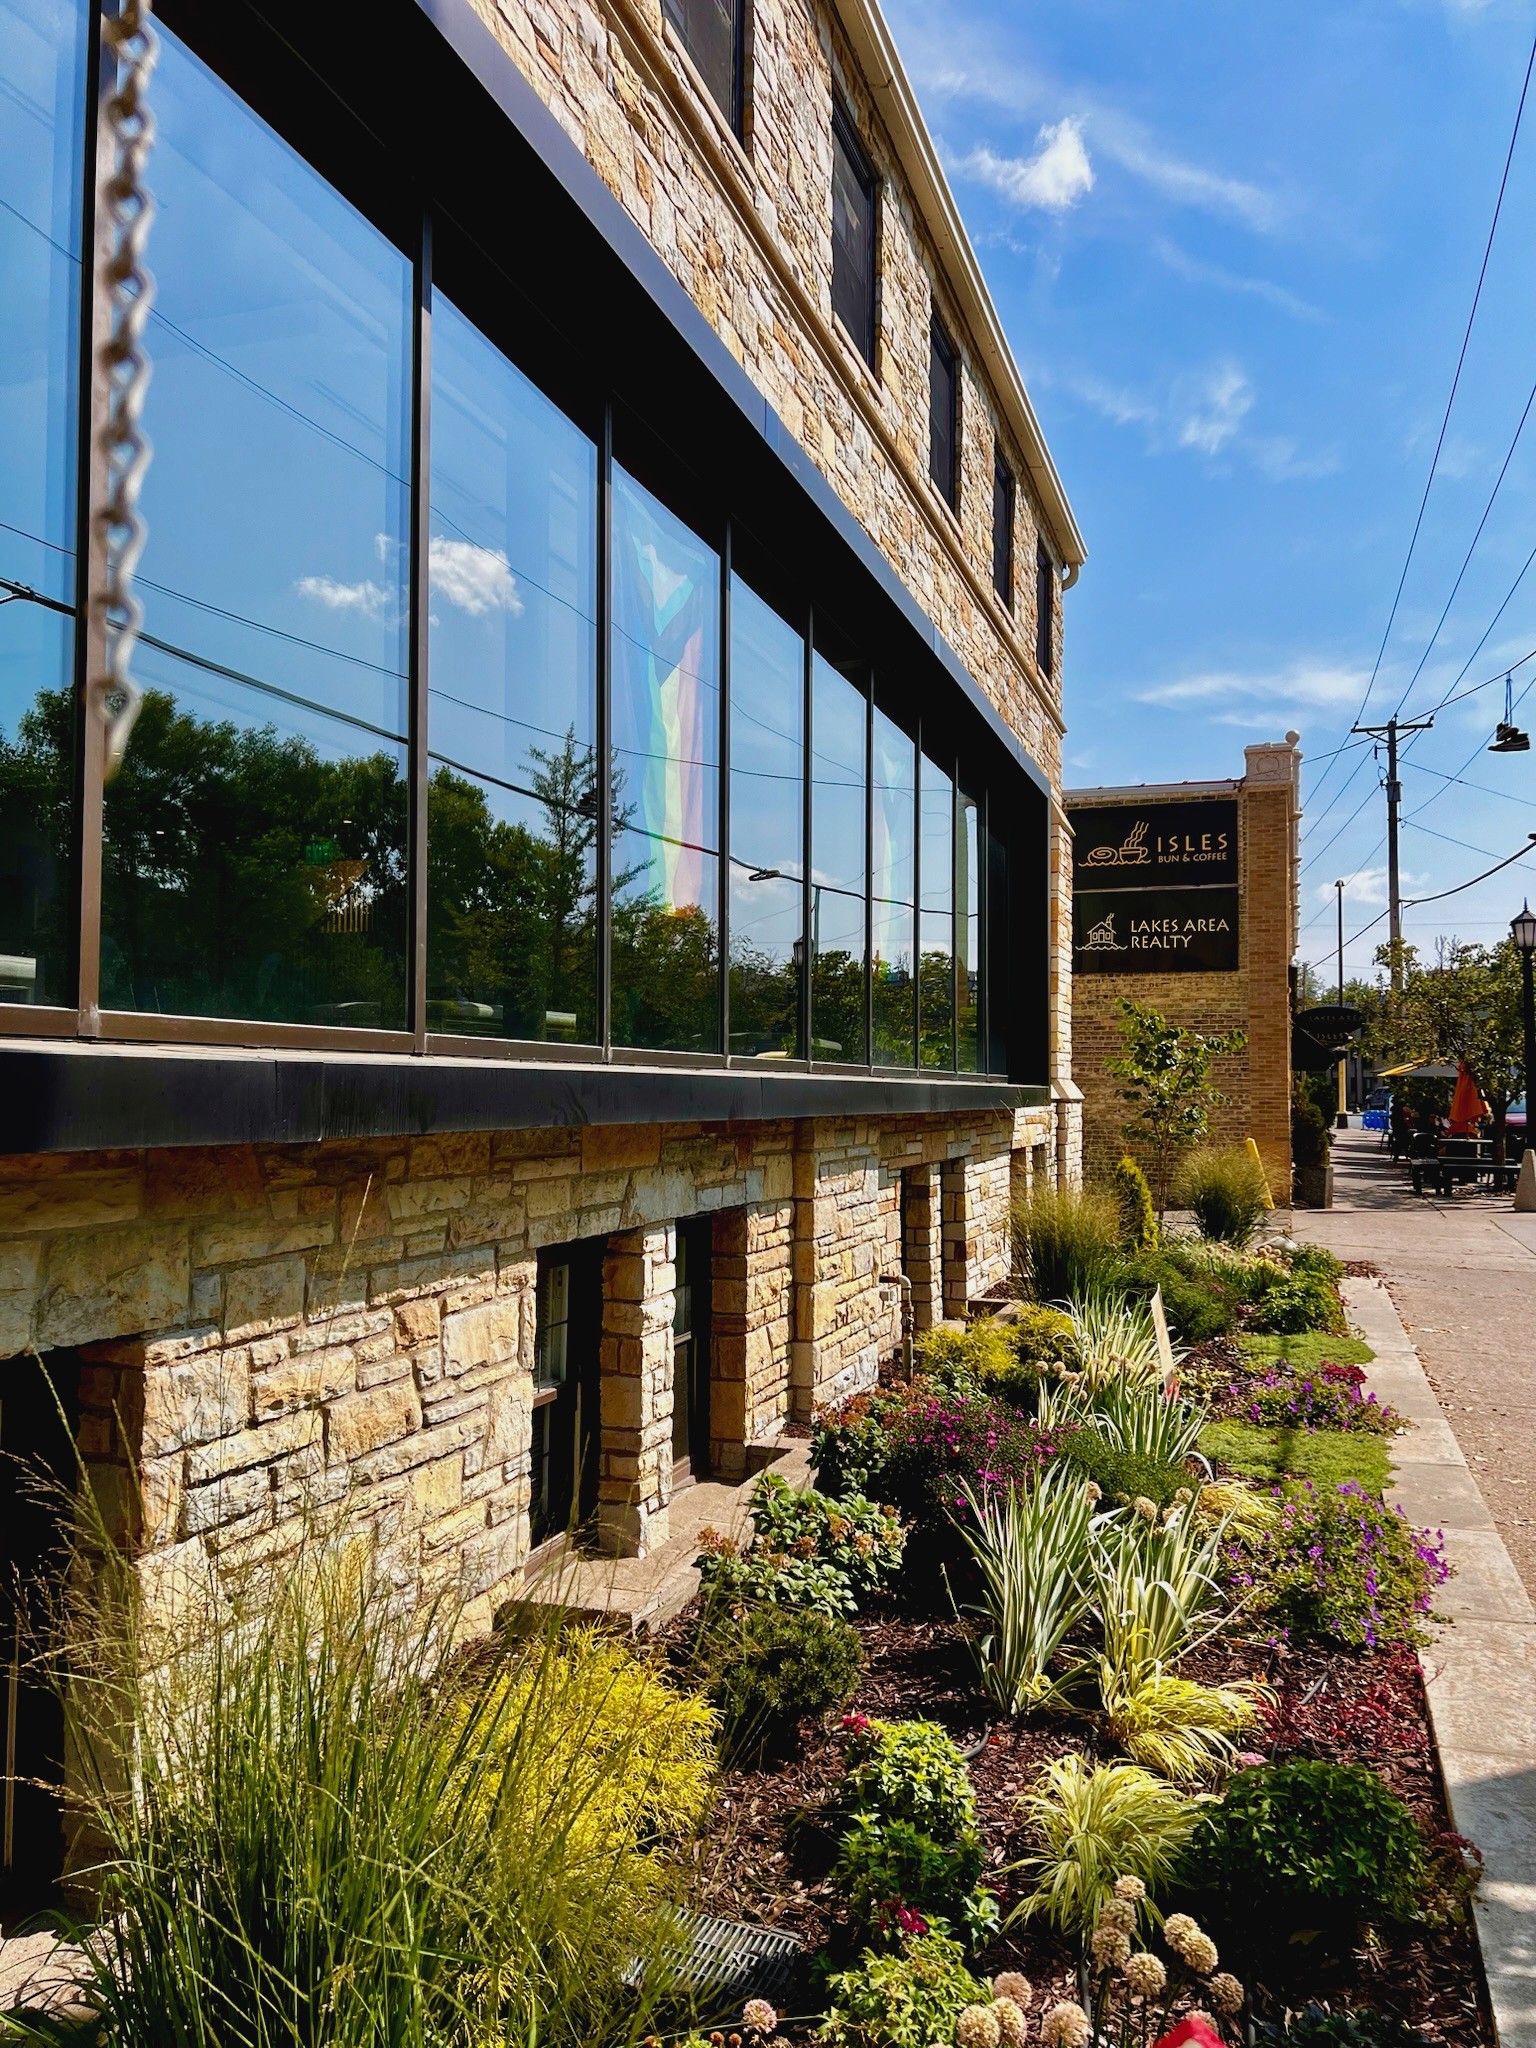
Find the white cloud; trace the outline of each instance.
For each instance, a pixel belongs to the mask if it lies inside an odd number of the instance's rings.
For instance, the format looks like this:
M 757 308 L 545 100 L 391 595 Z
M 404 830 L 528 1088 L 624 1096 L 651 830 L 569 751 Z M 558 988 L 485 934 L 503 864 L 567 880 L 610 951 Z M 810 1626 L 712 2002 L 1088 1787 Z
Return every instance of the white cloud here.
M 1236 220 L 1256 232 L 1269 233 L 1277 226 L 1282 208 L 1276 196 L 1250 181 L 1217 173 L 1183 161 L 1156 147 L 1139 124 L 1105 109 L 1090 122 L 1097 148 L 1122 167 L 1177 203 Z
M 983 144 L 953 164 L 957 172 L 991 188 L 1013 205 L 1059 213 L 1069 209 L 1094 186 L 1094 172 L 1083 141 L 1081 122 L 1070 116 L 1038 129 L 1035 152 L 1027 158 L 1001 157 Z
M 315 600 L 333 610 L 354 612 L 372 620 L 382 619 L 390 614 L 396 595 L 370 579 L 348 584 L 323 574 L 300 577 L 295 586 L 299 595 Z
M 1153 255 L 1173 273 L 1189 282 L 1207 285 L 1227 292 L 1258 297 L 1297 319 L 1312 322 L 1327 320 L 1326 314 L 1285 287 L 1267 279 L 1235 273 L 1218 264 L 1194 257 L 1166 237 L 1156 237 L 1151 246 Z
M 1386 906 L 1388 899 L 1388 869 L 1382 865 L 1366 867 L 1341 877 L 1344 882 L 1343 896 L 1346 902 L 1374 908 Z M 1315 901 L 1332 905 L 1336 900 L 1336 890 L 1333 881 L 1318 883 L 1313 892 Z M 1430 880 L 1429 873 L 1413 874 L 1404 870 L 1399 878 L 1402 889 L 1421 887 Z
M 1254 391 L 1245 374 L 1233 362 L 1217 365 L 1201 379 L 1197 387 L 1175 401 L 1184 414 L 1177 424 L 1177 444 L 1213 456 L 1219 453 L 1234 436 L 1254 402 Z
M 1261 711 L 1269 711 L 1269 722 L 1298 722 L 1306 710 L 1330 710 L 1357 702 L 1367 679 L 1367 671 L 1323 662 L 1298 661 L 1285 668 L 1245 672 L 1233 670 L 1204 671 L 1155 685 L 1134 694 L 1141 703 L 1176 709 L 1199 708 L 1207 718 L 1221 723 L 1254 723 Z
M 472 616 L 481 616 L 492 611 L 504 611 L 519 617 L 524 608 L 505 553 L 441 535 L 432 535 L 429 548 L 429 574 L 433 596 L 440 596 Z

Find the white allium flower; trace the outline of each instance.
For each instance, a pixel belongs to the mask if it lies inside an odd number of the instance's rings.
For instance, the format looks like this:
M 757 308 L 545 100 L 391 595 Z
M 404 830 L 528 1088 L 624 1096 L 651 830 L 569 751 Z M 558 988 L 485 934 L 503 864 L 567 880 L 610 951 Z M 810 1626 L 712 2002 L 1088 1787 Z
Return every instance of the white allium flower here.
M 1211 1977 L 1207 1988 L 1216 2012 L 1228 2016 L 1236 2015 L 1241 2009 L 1245 1998 L 1244 1986 L 1231 1972 L 1219 1972 Z
M 1160 1995 L 1166 1987 L 1167 1977 L 1165 1966 L 1156 1955 L 1145 1950 L 1131 1955 L 1124 1968 L 1124 1976 L 1130 1990 L 1139 1997 L 1152 1998 Z
M 1123 1968 L 1131 1953 L 1130 1935 L 1116 1926 L 1101 1922 L 1091 1937 L 1091 1950 L 1095 1963 L 1103 1970 L 1117 1970 Z
M 1158 1517 L 1158 1511 L 1156 1503 L 1146 1496 L 1138 1496 L 1133 1499 L 1132 1504 L 1133 1511 L 1140 1517 L 1149 1522 L 1155 1522 Z
M 959 2015 L 956 2024 L 956 2048 L 1000 2048 L 1001 2032 L 998 2018 L 992 2005 L 973 2004 L 964 2008 Z
M 1196 1921 L 1188 1913 L 1176 1912 L 1167 1916 L 1164 1926 L 1164 1937 L 1175 1954 L 1182 1956 L 1184 1945 L 1192 1935 L 1199 1935 L 1201 1931 Z
M 1195 1973 L 1201 1976 L 1208 1976 L 1217 1968 L 1218 1952 L 1215 1943 L 1206 1935 L 1198 1930 L 1195 1934 L 1188 1937 L 1181 1951 L 1182 1958 Z
M 1096 1923 L 1098 1927 L 1114 1928 L 1129 1935 L 1135 1927 L 1135 1905 L 1128 1899 L 1112 1898 L 1102 1906 Z
M 1146 1886 L 1140 1878 L 1133 1875 L 1122 1875 L 1114 1881 L 1113 1894 L 1117 1900 L 1139 1903 L 1146 1897 Z
M 998 2022 L 998 2036 L 1000 2048 L 1025 2048 L 1027 2036 L 1027 2022 L 1025 2012 L 1011 1996 L 999 1996 L 994 1999 L 992 2010 Z
M 774 2007 L 766 2000 L 759 1998 L 747 2000 L 742 2013 L 742 2026 L 748 2030 L 771 2035 L 777 2027 L 778 2015 Z
M 1033 1988 L 1029 1981 L 1022 1973 L 1015 1971 L 1004 1971 L 994 1977 L 991 1987 L 996 2000 L 1011 2000 L 1023 2010 L 1027 2010 L 1033 2000 Z
M 1055 2003 L 1042 2020 L 1041 2037 L 1043 2048 L 1088 2048 L 1092 2032 L 1088 2015 L 1079 2004 L 1069 2001 Z

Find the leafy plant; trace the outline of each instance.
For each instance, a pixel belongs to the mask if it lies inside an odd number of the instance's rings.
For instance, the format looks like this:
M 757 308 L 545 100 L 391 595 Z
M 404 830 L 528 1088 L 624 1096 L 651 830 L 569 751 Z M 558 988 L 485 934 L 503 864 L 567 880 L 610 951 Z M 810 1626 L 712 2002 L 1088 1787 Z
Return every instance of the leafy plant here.
M 1019 1302 L 1014 1305 L 1012 1318 L 1007 1326 L 1020 1359 L 1074 1370 L 1080 1363 L 1078 1322 L 1071 1313 L 1037 1303 Z
M 1035 1299 L 1043 1303 L 1060 1303 L 1080 1298 L 1115 1281 L 1123 1263 L 1118 1209 L 1113 1196 L 1097 1190 L 1039 1182 L 1025 1199 L 1015 1205 L 1011 1216 L 1016 1265 Z
M 864 1659 L 860 1637 L 847 1622 L 810 1610 L 754 1603 L 742 1609 L 717 1610 L 707 1616 L 693 1659 L 699 1680 L 720 1717 L 722 1747 L 733 1756 L 783 1750 L 804 1719 L 816 1719 L 846 1702 L 856 1687 Z
M 1113 1188 L 1119 1208 L 1122 1241 L 1133 1253 L 1149 1250 L 1156 1244 L 1159 1232 L 1157 1213 L 1145 1174 L 1135 1160 L 1127 1155 L 1122 1157 L 1113 1174 Z
M 701 1550 L 695 1561 L 708 1602 L 730 1604 L 761 1603 L 806 1609 L 833 1617 L 857 1612 L 857 1597 L 847 1576 L 835 1566 L 806 1556 L 741 1547 L 736 1540 L 707 1529 L 700 1532 Z
M 935 1722 L 920 1720 L 893 1722 L 859 1716 L 850 1731 L 846 1773 L 838 1794 L 843 1812 L 864 1812 L 883 1820 L 904 1820 L 940 1838 L 972 1829 L 976 1822 L 975 1796 L 964 1757 L 949 1736 Z
M 881 1489 L 907 1520 L 934 1536 L 950 1536 L 954 1512 L 963 1506 L 962 1485 L 985 1489 L 1028 1482 L 1051 1455 L 1041 1436 L 1010 1403 L 974 1391 L 941 1392 L 924 1380 L 902 1395 L 851 1404 L 850 1446 L 865 1470 L 876 1469 Z M 828 1424 L 818 1440 L 818 1454 L 832 1461 L 834 1470 L 847 1469 L 844 1450 L 837 1440 L 842 1425 Z
M 921 1334 L 915 1344 L 917 1366 L 937 1385 L 952 1391 L 977 1391 L 1022 1405 L 1028 1402 L 1044 1370 L 1039 1357 L 1023 1357 L 1013 1326 L 982 1316 L 962 1330 L 940 1325 Z M 1071 1338 L 1071 1322 L 1065 1318 L 1067 1334 Z
M 965 1968 L 962 1947 L 945 1934 L 920 1931 L 893 1952 L 866 1952 L 854 1967 L 831 1975 L 827 1981 L 828 2016 L 816 2039 L 827 2048 L 928 2048 L 936 2041 L 952 2039 L 959 2014 L 968 2005 L 987 2000 L 987 1988 Z
M 1279 2023 L 1269 2023 L 1258 2030 L 1256 2040 L 1266 2048 L 1434 2048 L 1428 2037 L 1393 2013 L 1369 2006 L 1330 2011 L 1318 2005 L 1310 2005 Z
M 853 1494 L 834 1499 L 811 1489 L 796 1489 L 770 1471 L 758 1479 L 750 1511 L 754 1534 L 745 1546 L 712 1530 L 701 1531 L 702 1552 L 696 1561 L 708 1599 L 728 1601 L 756 1601 L 809 1608 L 831 1615 L 856 1612 L 860 1600 L 880 1591 L 899 1571 L 906 1535 L 895 1512 Z
M 898 1909 L 966 1930 L 967 1946 L 973 1945 L 997 1924 L 994 1895 L 979 1886 L 985 1858 L 979 1834 L 971 1827 L 939 1838 L 905 1819 L 884 1819 L 863 1811 L 854 1815 L 841 1840 L 829 1881 L 844 1900 L 854 1929 L 862 1940 L 899 1931 Z
M 1274 1484 L 1291 1475 L 1310 1480 L 1320 1489 L 1331 1489 L 1352 1481 L 1368 1493 L 1380 1493 L 1388 1483 L 1390 1463 L 1382 1437 L 1363 1433 L 1288 1428 L 1275 1430 L 1231 1420 L 1208 1424 L 1200 1436 L 1200 1451 L 1221 1469 L 1238 1476 Z
M 1230 1901 L 1245 1919 L 1271 1917 L 1289 1928 L 1328 1928 L 1381 1917 L 1411 1917 L 1424 1893 L 1427 1873 L 1422 1837 L 1409 1808 L 1374 1773 L 1362 1766 L 1298 1759 L 1239 1772 L 1219 1803 L 1205 1814 L 1191 1846 L 1191 1866 L 1214 1899 Z
M 1047 1436 L 1057 1458 L 1083 1477 L 1096 1483 L 1107 1500 L 1129 1504 L 1138 1499 L 1150 1500 L 1157 1508 L 1166 1508 L 1190 1482 L 1190 1475 L 1178 1466 L 1120 1448 L 1091 1420 L 1054 1429 Z
M 1294 1334 L 1312 1331 L 1342 1332 L 1345 1323 L 1336 1285 L 1313 1273 L 1296 1270 L 1266 1291 L 1254 1309 L 1251 1326 L 1257 1333 Z
M 1065 1680 L 1052 1679 L 1049 1667 L 1066 1636 L 1079 1624 L 1092 1602 L 1088 1544 L 1093 1510 L 1085 1481 L 1060 1463 L 1044 1471 L 1032 1488 L 1017 1487 L 978 1496 L 964 1488 L 968 1512 L 959 1527 L 979 1571 L 983 1593 L 977 1608 L 986 1626 L 974 1646 L 984 1689 L 1005 1715 L 1018 1716 L 1056 1696 Z
M 1033 1846 L 1008 1872 L 1027 1887 L 1013 1918 L 1042 1917 L 1064 1934 L 1084 1936 L 1091 1930 L 1118 1877 L 1137 1877 L 1154 1897 L 1172 1884 L 1201 1814 L 1203 1797 L 1189 1795 L 1135 1763 L 1090 1764 L 1077 1753 L 1047 1763 L 1033 1788 L 1018 1803 Z
M 1150 1181 L 1159 1220 L 1165 1215 L 1179 1154 L 1207 1138 L 1212 1112 L 1228 1100 L 1209 1079 L 1214 1060 L 1244 1051 L 1248 1039 L 1241 1029 L 1212 1035 L 1174 1024 L 1161 1012 L 1125 998 L 1120 999 L 1124 1053 L 1106 1062 L 1108 1071 L 1123 1082 L 1121 1094 L 1133 1111 L 1124 1128 L 1128 1141 L 1143 1145 L 1151 1161 Z
M 1202 1236 L 1244 1248 L 1252 1239 L 1269 1210 L 1268 1189 L 1261 1165 L 1244 1146 L 1198 1147 L 1180 1166 L 1175 1185 L 1176 1203 L 1192 1212 Z
M 1265 1610 L 1293 1634 L 1363 1648 L 1426 1641 L 1422 1619 L 1431 1612 L 1434 1591 L 1450 1576 L 1440 1537 L 1416 1531 L 1401 1512 L 1351 1481 L 1329 1491 L 1306 1481 L 1294 1487 L 1282 1505 L 1278 1525 L 1255 1559 L 1255 1574 Z

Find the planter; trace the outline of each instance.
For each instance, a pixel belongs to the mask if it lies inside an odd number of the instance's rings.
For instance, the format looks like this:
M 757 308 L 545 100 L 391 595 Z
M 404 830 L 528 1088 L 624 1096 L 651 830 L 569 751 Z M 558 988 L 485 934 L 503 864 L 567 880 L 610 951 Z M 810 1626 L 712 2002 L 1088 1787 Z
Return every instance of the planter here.
M 1322 1166 L 1296 1165 L 1293 1175 L 1293 1196 L 1297 1204 L 1312 1208 L 1331 1208 L 1333 1203 L 1333 1168 L 1331 1160 Z

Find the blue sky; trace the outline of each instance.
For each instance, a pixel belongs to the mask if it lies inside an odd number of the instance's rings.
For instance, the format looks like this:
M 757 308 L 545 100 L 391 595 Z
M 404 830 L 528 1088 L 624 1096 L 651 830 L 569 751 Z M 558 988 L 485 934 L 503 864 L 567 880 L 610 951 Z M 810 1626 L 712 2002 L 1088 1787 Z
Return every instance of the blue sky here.
M 1241 773 L 1243 744 L 1299 729 L 1306 754 L 1302 958 L 1333 965 L 1335 877 L 1347 878 L 1347 935 L 1384 907 L 1385 811 L 1368 747 L 1324 761 L 1345 740 L 1377 659 L 1462 341 L 1536 22 L 1532 0 L 1310 0 L 1302 7 L 1220 0 L 1075 0 L 1068 7 L 1021 9 L 1002 0 L 888 0 L 888 13 L 1086 538 L 1091 559 L 1066 605 L 1067 783 L 1188 779 Z M 1413 714 L 1485 678 L 1536 648 L 1536 565 L 1474 654 L 1536 540 L 1536 406 L 1437 639 L 1434 632 L 1536 379 L 1536 83 L 1532 87 L 1466 364 L 1414 558 L 1366 715 Z M 1403 892 L 1425 896 L 1476 875 L 1536 831 L 1536 756 L 1483 752 L 1503 705 L 1502 681 L 1445 710 L 1404 755 Z M 1533 855 L 1474 891 L 1405 913 L 1405 934 L 1431 954 L 1438 935 L 1495 939 L 1536 879 Z M 1367 969 L 1381 926 L 1348 947 L 1349 971 Z M 1536 676 L 1536 658 L 1515 671 L 1516 695 Z M 1523 722 L 1536 730 L 1536 687 Z

